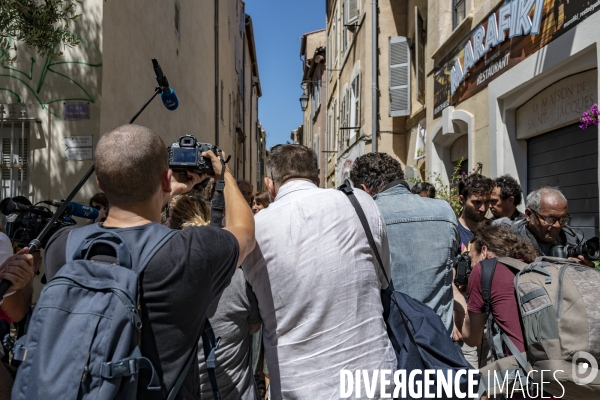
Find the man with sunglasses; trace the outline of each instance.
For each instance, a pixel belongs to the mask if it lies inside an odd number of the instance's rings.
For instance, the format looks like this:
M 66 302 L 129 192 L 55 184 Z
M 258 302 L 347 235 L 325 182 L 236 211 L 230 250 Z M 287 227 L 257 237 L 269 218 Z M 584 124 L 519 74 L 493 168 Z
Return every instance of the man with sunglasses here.
M 532 192 L 527 196 L 525 214 L 525 219 L 510 223 L 506 217 L 496 223 L 510 225 L 511 229 L 524 238 L 528 239 L 541 254 L 551 256 L 553 247 L 557 245 L 576 244 L 584 240 L 582 235 L 568 226 L 571 218 L 568 213 L 568 203 L 566 198 L 558 188 L 544 187 Z M 579 263 L 593 267 L 593 264 L 582 256 L 577 259 Z

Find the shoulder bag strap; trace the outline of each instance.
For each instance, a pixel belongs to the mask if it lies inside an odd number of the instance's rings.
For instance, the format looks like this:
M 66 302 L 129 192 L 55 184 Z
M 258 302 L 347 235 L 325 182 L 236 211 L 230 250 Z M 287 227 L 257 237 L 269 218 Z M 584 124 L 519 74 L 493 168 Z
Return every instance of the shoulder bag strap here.
M 344 184 L 345 185 L 340 186 L 339 190 L 346 194 L 355 209 L 358 216 L 366 234 L 369 244 L 373 251 L 381 269 L 388 284 L 390 284 L 390 281 L 385 270 L 377 248 L 370 228 L 368 224 L 366 216 L 354 194 L 351 185 L 347 179 Z

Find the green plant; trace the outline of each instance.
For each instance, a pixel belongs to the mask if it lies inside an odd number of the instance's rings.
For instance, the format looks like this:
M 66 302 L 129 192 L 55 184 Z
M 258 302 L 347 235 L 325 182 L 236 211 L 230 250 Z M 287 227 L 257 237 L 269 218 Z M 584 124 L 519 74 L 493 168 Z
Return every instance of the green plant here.
M 440 174 L 435 172 L 428 176 L 427 181 L 436 187 L 436 198 L 447 201 L 451 206 L 457 217 L 459 217 L 462 211 L 462 206 L 459 200 L 458 183 L 465 177 L 465 172 L 461 173 L 461 166 L 465 158 L 461 158 L 457 163 L 447 183 Z M 410 182 L 415 184 L 420 182 L 423 180 L 416 178 L 408 178 Z
M 3 62 L 12 62 L 16 60 L 16 56 L 8 56 L 11 46 L 16 50 L 16 43 L 21 40 L 27 48 L 34 48 L 40 56 L 55 59 L 63 53 L 59 50 L 61 45 L 72 47 L 78 45 L 80 40 L 79 36 L 69 31 L 69 23 L 81 16 L 76 11 L 76 3 L 81 3 L 81 0 L 1 0 L 0 5 L 0 51 L 4 56 Z

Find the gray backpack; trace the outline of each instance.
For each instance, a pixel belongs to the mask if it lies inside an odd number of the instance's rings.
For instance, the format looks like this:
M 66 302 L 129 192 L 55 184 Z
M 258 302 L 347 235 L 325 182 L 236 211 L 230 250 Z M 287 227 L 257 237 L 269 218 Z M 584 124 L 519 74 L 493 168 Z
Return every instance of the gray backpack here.
M 55 399 L 136 399 L 139 372 L 143 368 L 151 370 L 153 376 L 147 390 L 161 390 L 161 384 L 151 362 L 141 354 L 138 342 L 142 324 L 139 309 L 139 276 L 152 258 L 176 231 L 158 224 L 151 224 L 135 229 L 109 231 L 96 224 L 72 230 L 67 239 L 67 262 L 44 288 L 32 316 L 28 334 L 20 339 L 15 348 L 15 358 L 22 360 L 11 395 L 14 400 Z M 175 396 L 194 358 L 192 350 L 169 397 Z M 99 261 L 102 255 L 110 255 L 111 249 L 117 260 L 116 264 Z
M 511 258 L 483 260 L 481 274 L 483 301 L 489 314 L 487 326 L 487 338 L 496 361 L 481 370 L 480 396 L 488 389 L 488 393 L 494 394 L 493 387 L 497 389 L 496 393 L 500 393 L 498 386 L 503 384 L 502 379 L 507 373 L 509 382 L 519 379 L 523 386 L 529 385 L 532 396 L 544 379 L 543 390 L 557 397 L 568 399 L 587 399 L 600 397 L 600 375 L 597 371 L 600 352 L 600 271 L 564 259 L 545 257 L 540 257 L 530 265 Z M 523 330 L 526 352 L 521 353 L 494 321 L 491 311 L 491 285 L 497 261 L 519 271 L 515 278 L 515 289 Z M 593 367 L 581 376 L 583 358 Z M 506 356 L 504 346 L 510 350 L 512 356 Z M 540 371 L 553 371 L 544 373 L 543 378 Z M 494 379 L 494 371 L 499 379 Z

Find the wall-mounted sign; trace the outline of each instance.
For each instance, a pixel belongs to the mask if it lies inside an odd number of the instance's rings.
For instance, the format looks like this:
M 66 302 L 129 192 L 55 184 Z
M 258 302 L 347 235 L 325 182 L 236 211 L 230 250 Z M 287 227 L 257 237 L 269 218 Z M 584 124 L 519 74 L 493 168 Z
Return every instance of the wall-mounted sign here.
M 513 0 L 502 3 L 476 28 L 434 69 L 434 118 L 441 116 L 443 109 L 451 105 L 455 105 L 471 97 L 486 87 L 488 83 L 519 63 L 544 46 L 557 38 L 600 9 L 600 1 L 580 0 Z
M 82 147 L 80 148 L 69 148 L 65 149 L 65 159 L 68 161 L 74 161 L 93 160 L 93 147 Z
M 90 111 L 88 102 L 66 102 L 62 104 L 64 105 L 63 112 L 63 120 L 75 120 L 90 119 Z
M 65 137 L 63 143 L 68 148 L 91 147 L 93 146 L 93 135 L 79 135 L 77 136 Z
M 556 129 L 579 121 L 581 114 L 598 101 L 598 73 L 597 68 L 589 71 L 565 78 L 553 84 L 536 95 L 523 105 L 517 109 L 517 139 L 524 139 Z

